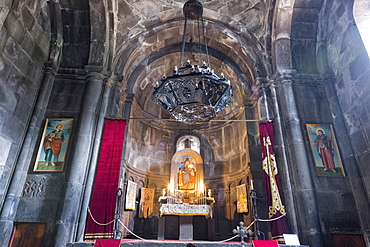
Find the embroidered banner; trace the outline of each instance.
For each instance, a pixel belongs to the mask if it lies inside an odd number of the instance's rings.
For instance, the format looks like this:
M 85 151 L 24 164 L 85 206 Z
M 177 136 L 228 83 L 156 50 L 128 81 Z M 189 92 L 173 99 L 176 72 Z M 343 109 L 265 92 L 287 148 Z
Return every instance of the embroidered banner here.
M 161 216 L 164 215 L 189 215 L 187 216 L 196 215 L 202 215 L 212 217 L 212 210 L 211 206 L 207 205 L 196 205 L 176 204 L 162 204 L 160 208 L 160 212 Z
M 262 164 L 264 172 L 266 192 L 267 201 L 269 209 L 269 218 L 277 218 L 285 214 L 285 207 L 281 196 L 277 165 L 275 158 L 274 149 L 274 137 L 273 122 L 259 122 L 260 140 L 261 147 L 262 153 Z M 277 220 L 271 221 L 271 232 L 274 240 L 284 242 L 283 233 L 289 233 L 287 224 L 286 217 L 282 217 Z
M 236 187 L 237 191 L 237 212 L 240 213 L 248 213 L 248 206 L 246 185 L 244 184 L 243 184 Z
M 93 190 L 89 207 L 89 214 L 87 219 L 85 235 L 85 239 L 107 238 L 112 236 L 114 218 L 116 206 L 118 184 L 119 178 L 124 136 L 126 127 L 126 120 L 106 119 L 104 129 L 97 167 Z
M 151 216 L 153 212 L 154 200 L 154 189 L 146 188 L 141 188 L 141 193 L 140 206 L 139 217 L 144 218 L 152 217 Z
M 128 210 L 135 210 L 136 194 L 137 184 L 134 182 L 130 180 L 128 180 L 127 183 L 126 197 L 125 204 L 125 209 Z

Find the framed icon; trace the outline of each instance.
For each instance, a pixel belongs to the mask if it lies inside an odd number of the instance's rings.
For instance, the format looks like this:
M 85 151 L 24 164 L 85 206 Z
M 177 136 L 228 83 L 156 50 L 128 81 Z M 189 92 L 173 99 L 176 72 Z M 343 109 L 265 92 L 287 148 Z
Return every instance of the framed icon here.
M 73 119 L 69 118 L 50 118 L 45 120 L 46 121 L 36 160 L 33 170 L 37 172 L 60 172 L 64 170 L 65 162 L 67 154 L 73 123 Z
M 319 176 L 325 176 L 344 177 L 345 175 L 338 147 L 332 125 L 330 124 L 306 124 L 307 131 L 311 149 L 312 156 L 315 164 L 316 174 Z

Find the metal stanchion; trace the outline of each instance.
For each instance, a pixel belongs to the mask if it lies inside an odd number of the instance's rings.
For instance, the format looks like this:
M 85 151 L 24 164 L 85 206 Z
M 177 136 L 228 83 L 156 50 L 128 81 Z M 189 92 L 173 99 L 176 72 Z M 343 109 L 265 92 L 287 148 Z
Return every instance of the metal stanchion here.
M 120 218 L 121 206 L 122 193 L 122 189 L 120 187 L 117 191 L 117 201 L 116 212 L 114 217 L 114 221 L 113 238 L 116 239 L 121 239 L 122 237 L 122 231 L 119 230 L 119 222 Z
M 253 233 L 252 231 L 252 236 L 254 236 L 254 239 L 257 240 L 261 239 L 261 235 L 263 235 L 263 239 L 265 238 L 265 234 L 261 231 L 259 229 L 259 218 L 257 210 L 257 196 L 256 191 L 252 188 L 250 193 L 252 201 L 253 209 L 253 213 L 254 213 L 253 217 L 256 225 L 256 229 Z

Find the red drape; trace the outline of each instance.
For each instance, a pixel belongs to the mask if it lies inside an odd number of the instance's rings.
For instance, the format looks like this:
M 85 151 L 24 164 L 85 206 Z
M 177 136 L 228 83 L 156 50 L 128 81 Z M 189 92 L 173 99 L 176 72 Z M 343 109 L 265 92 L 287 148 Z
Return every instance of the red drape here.
M 270 240 L 252 240 L 253 247 L 278 247 L 278 243 L 276 241 Z
M 106 119 L 104 129 L 96 173 L 91 200 L 89 206 L 93 218 L 99 223 L 104 224 L 113 221 L 115 214 L 118 184 L 124 137 L 126 126 L 126 120 L 110 119 Z M 112 231 L 114 226 L 113 222 L 107 225 L 98 225 L 91 217 L 89 213 L 88 215 L 85 234 L 85 239 L 107 238 L 112 236 Z
M 267 202 L 269 207 L 269 218 L 272 219 L 277 218 L 284 214 L 285 214 L 285 208 L 283 203 L 283 199 L 281 195 L 281 189 L 279 181 L 277 165 L 275 157 L 274 148 L 274 131 L 272 122 L 259 122 L 260 142 L 261 143 L 262 159 L 263 168 L 264 172 Z M 286 218 L 285 216 L 275 220 L 271 221 L 271 232 L 274 240 L 278 240 L 279 242 L 284 240 L 283 235 L 285 233 L 289 233 Z
M 94 247 L 120 247 L 120 239 L 100 239 L 96 240 L 96 241 L 94 245 Z

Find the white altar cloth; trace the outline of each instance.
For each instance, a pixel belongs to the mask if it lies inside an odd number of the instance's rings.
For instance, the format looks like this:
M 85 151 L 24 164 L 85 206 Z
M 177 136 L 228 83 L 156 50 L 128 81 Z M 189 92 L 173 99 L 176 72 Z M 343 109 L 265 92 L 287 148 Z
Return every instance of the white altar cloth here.
M 162 204 L 160 208 L 160 212 L 161 216 L 164 215 L 178 215 L 187 216 L 202 215 L 213 218 L 212 217 L 212 207 L 209 205 L 197 205 L 177 204 Z

